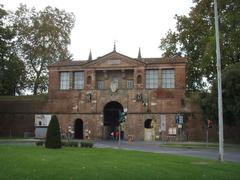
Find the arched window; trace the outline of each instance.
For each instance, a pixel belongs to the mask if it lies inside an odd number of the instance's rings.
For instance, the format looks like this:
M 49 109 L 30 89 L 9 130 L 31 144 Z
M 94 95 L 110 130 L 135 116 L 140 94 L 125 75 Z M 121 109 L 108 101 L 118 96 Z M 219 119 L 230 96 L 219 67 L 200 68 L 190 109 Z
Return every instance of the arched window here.
M 142 84 L 142 77 L 143 76 L 139 75 L 137 77 L 137 84 Z
M 89 86 L 92 82 L 92 78 L 93 77 L 89 76 L 87 78 L 87 83 Z

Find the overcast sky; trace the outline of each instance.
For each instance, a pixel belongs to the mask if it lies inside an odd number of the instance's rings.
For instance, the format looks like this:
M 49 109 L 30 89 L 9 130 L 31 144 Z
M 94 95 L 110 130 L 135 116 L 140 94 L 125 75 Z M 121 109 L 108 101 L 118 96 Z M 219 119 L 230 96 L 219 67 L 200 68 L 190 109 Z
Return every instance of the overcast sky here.
M 90 48 L 92 50 L 92 54 L 94 59 L 112 51 L 114 42 L 116 39 L 116 48 L 118 52 L 134 58 L 137 57 L 139 46 L 141 49 L 142 57 L 161 57 L 162 52 L 159 49 L 160 39 L 165 36 L 168 29 L 175 29 L 176 21 L 174 18 L 175 14 L 182 15 L 188 15 L 190 9 L 193 5 L 192 0 L 64 0 L 1 0 L 0 4 L 4 5 L 5 9 L 10 10 L 14 10 L 18 7 L 20 3 L 26 4 L 29 8 L 34 6 L 39 10 L 44 8 L 48 5 L 74 13 L 76 17 L 75 27 L 73 29 L 71 36 L 71 41 L 70 50 L 73 55 L 73 60 L 86 60 L 88 57 Z

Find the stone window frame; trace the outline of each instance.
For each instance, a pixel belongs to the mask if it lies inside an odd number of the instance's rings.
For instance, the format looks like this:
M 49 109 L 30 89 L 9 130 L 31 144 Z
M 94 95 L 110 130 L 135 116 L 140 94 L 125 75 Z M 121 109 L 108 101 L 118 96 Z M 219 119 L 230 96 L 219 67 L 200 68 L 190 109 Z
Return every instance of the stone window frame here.
M 60 72 L 59 75 L 59 89 L 62 90 L 69 90 L 70 88 L 70 72 L 64 71 L 62 72 Z
M 100 90 L 104 89 L 104 80 L 97 80 L 97 89 L 101 89 Z
M 175 69 L 173 68 L 168 69 L 170 68 L 166 69 L 162 69 L 161 72 L 161 87 L 164 88 L 169 89 L 171 88 L 175 88 L 176 87 L 175 84 Z
M 75 71 L 74 73 L 73 71 L 74 81 L 74 89 L 79 90 L 84 89 L 84 72 L 82 71 Z M 76 76 L 76 75 L 80 73 L 81 75 L 79 80 L 79 77 L 80 76 Z M 77 79 L 76 77 L 77 77 L 78 77 Z
M 134 83 L 135 82 L 131 79 L 130 79 L 128 80 L 127 81 L 127 89 L 133 89 Z
M 145 85 L 146 89 L 155 89 L 159 88 L 159 69 L 147 69 L 145 72 Z

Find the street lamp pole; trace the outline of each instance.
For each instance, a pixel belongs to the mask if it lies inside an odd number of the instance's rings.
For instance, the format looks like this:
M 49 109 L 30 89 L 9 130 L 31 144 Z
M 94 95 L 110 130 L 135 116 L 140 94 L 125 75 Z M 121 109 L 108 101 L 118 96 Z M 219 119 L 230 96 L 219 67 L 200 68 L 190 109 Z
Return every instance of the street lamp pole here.
M 218 20 L 219 22 L 218 15 L 217 4 L 217 0 L 214 0 L 214 6 L 215 24 L 216 44 L 216 48 L 217 64 L 216 63 L 217 68 L 217 72 L 218 96 L 218 114 L 219 132 L 219 159 L 222 163 L 223 161 L 223 156 L 224 152 L 223 143 L 224 139 L 223 138 L 223 116 L 222 99 L 222 86 L 221 81 L 222 83 L 221 76 L 221 60 L 220 51 L 219 34 L 219 25 Z

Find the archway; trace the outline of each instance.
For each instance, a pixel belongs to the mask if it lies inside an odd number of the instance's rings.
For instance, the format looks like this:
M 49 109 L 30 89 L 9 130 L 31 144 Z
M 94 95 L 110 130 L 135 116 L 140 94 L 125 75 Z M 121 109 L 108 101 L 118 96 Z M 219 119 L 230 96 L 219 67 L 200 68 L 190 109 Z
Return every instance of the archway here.
M 151 141 L 155 140 L 155 130 L 154 128 L 152 119 L 147 119 L 146 121 L 145 119 L 144 126 L 144 140 L 147 141 Z
M 152 129 L 152 119 L 149 119 L 145 120 L 144 124 L 144 128 L 150 129 L 151 127 Z
M 123 112 L 123 107 L 119 102 L 115 101 L 112 101 L 108 103 L 104 106 L 103 114 L 104 112 L 104 118 L 103 125 L 104 123 L 103 139 L 110 139 L 111 137 L 111 132 L 114 132 L 118 130 L 119 123 L 120 113 Z
M 83 139 L 83 121 L 80 119 L 76 119 L 75 122 L 74 126 L 74 130 L 75 134 L 74 132 L 74 138 L 77 139 Z

